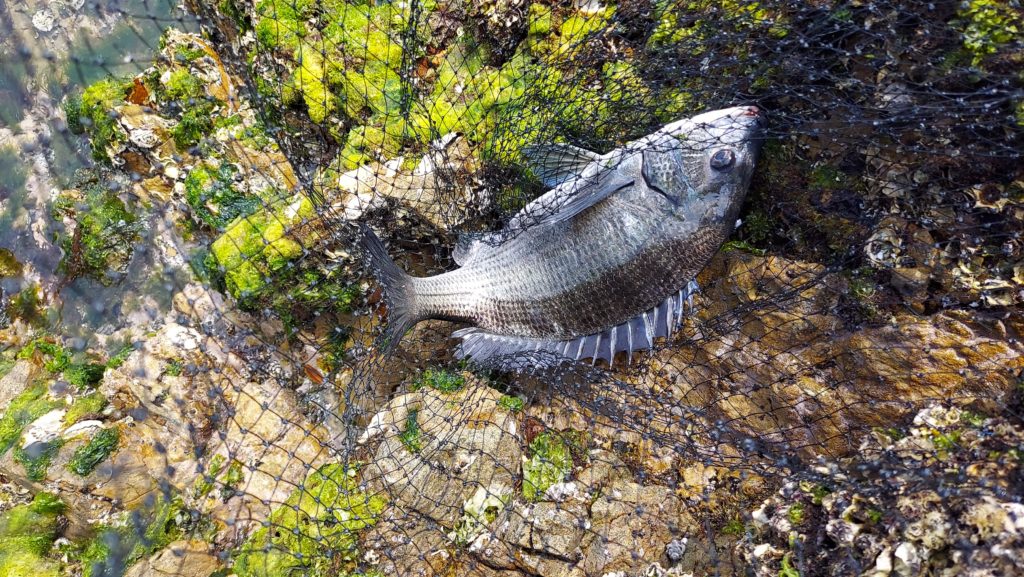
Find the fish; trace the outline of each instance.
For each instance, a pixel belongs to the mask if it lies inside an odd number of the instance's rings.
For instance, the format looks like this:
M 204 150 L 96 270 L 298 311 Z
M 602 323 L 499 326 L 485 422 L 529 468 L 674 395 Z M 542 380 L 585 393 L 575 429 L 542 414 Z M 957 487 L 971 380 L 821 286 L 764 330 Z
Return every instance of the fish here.
M 631 363 L 634 352 L 653 348 L 657 338 L 668 337 L 679 327 L 698 289 L 695 278 L 733 231 L 756 164 L 765 123 L 762 112 L 753 105 L 707 112 L 670 123 L 654 132 L 602 155 L 563 143 L 525 146 L 523 153 L 535 174 L 551 189 L 529 203 L 498 231 L 461 237 L 452 252 L 458 268 L 432 277 L 411 277 L 393 261 L 379 237 L 364 223 L 360 225 L 362 244 L 371 269 L 383 289 L 389 321 L 382 336 L 383 347 L 393 350 L 407 330 L 427 318 L 471 324 L 451 334 L 461 342 L 454 354 L 485 367 L 519 370 L 590 359 L 592 365 L 601 359 L 613 367 L 616 354 L 625 353 Z

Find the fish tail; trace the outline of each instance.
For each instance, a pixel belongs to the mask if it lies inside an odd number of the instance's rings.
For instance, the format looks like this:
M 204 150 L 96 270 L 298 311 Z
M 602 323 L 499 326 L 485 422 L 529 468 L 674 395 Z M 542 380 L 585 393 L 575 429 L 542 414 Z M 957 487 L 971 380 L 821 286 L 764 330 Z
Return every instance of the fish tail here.
M 367 225 L 360 223 L 361 241 L 370 261 L 370 265 L 378 281 L 382 285 L 388 312 L 388 323 L 379 345 L 387 352 L 391 352 L 396 348 L 405 332 L 422 319 L 417 312 L 413 278 L 400 269 L 387 253 L 385 246 L 377 236 Z

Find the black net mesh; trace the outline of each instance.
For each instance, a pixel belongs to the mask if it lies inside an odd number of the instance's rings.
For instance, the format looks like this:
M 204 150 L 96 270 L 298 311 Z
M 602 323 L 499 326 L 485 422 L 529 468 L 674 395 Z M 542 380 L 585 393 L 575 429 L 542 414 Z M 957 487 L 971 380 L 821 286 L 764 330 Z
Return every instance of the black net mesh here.
M 0 575 L 378 576 L 951 575 L 1011 575 L 1024 572 L 1024 343 L 1024 162 L 1024 11 L 1016 0 L 849 2 L 611 0 L 249 0 L 0 2 Z M 717 221 L 699 212 L 700 233 L 640 263 L 607 264 L 629 248 L 615 241 L 631 190 L 659 175 L 631 173 L 623 147 L 677 121 L 721 108 L 759 107 L 758 155 L 748 190 L 727 238 L 699 237 Z M 511 283 L 517 304 L 546 299 L 536 253 L 581 246 L 554 266 L 572 296 L 514 326 L 564 326 L 589 318 L 604 342 L 578 332 L 542 338 L 508 325 L 500 362 L 478 363 L 506 309 L 483 298 L 482 285 Z M 419 278 L 470 268 L 467 254 L 514 245 L 527 248 L 436 290 L 451 307 L 432 309 L 386 261 Z M 653 341 L 615 355 L 624 333 L 605 311 L 630 308 L 628 334 Z M 565 215 L 589 191 L 604 187 L 612 210 Z M 637 294 L 673 299 L 667 336 Z M 681 262 L 700 274 L 660 294 L 661 270 Z M 705 194 L 700 174 L 687 172 L 681 185 L 694 189 L 683 205 Z M 543 236 L 560 217 L 573 224 L 567 236 Z M 656 232 L 661 215 L 624 228 Z M 721 144 L 689 138 L 701 151 Z M 571 255 L 612 255 L 597 263 Z

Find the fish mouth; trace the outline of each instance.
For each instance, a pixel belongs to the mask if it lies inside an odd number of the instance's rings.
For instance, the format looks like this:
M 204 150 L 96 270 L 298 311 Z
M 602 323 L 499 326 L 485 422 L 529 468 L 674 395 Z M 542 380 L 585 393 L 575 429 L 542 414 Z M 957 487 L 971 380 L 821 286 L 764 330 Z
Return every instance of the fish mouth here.
M 767 126 L 767 121 L 761 109 L 755 105 L 744 107 L 746 109 L 740 115 L 744 117 L 753 118 L 758 127 L 762 129 Z

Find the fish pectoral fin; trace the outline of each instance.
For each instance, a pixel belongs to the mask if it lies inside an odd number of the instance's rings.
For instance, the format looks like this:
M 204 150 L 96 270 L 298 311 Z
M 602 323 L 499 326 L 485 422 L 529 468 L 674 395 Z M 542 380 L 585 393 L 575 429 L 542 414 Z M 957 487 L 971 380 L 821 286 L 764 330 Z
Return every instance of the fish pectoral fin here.
M 452 257 L 459 266 L 464 266 L 471 260 L 481 252 L 500 244 L 504 236 L 502 232 L 469 232 L 464 233 L 459 236 L 453 249 Z
M 566 144 L 543 144 L 541 145 L 530 145 L 523 148 L 522 153 L 527 159 L 529 167 L 546 186 L 553 188 L 568 180 L 578 177 L 590 162 L 600 159 L 601 155 L 581 148 Z
M 609 171 L 596 177 L 596 182 L 588 182 L 576 181 L 567 199 L 559 206 L 550 207 L 551 212 L 542 218 L 538 224 L 549 224 L 567 221 L 588 208 L 592 207 L 613 194 L 634 184 L 634 179 L 630 178 L 615 171 Z

